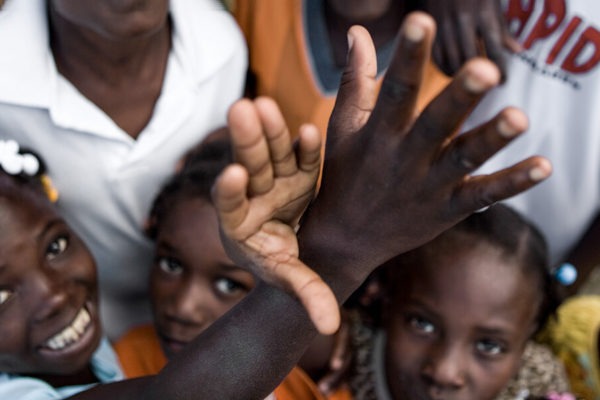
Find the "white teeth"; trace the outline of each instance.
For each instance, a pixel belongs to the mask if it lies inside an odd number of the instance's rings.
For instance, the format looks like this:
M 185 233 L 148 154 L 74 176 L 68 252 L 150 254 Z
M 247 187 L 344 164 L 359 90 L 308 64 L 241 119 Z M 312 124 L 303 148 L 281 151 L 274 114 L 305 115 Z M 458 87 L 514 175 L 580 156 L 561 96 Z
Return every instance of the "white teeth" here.
M 89 325 L 91 318 L 89 314 L 85 308 L 82 308 L 73 321 L 70 326 L 67 327 L 46 341 L 45 345 L 53 350 L 59 350 L 77 341 Z

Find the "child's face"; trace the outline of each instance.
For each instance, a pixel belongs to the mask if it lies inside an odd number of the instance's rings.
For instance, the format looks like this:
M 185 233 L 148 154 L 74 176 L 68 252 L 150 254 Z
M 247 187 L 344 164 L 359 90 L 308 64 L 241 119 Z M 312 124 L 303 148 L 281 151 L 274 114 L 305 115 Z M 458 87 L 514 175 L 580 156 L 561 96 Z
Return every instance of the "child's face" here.
M 456 253 L 437 257 L 426 265 L 415 268 L 401 288 L 393 290 L 396 294 L 390 308 L 386 326 L 388 334 L 386 357 L 387 381 L 394 398 L 403 399 L 409 385 L 412 399 L 462 399 L 479 400 L 494 399 L 517 371 L 525 344 L 532 333 L 539 299 L 531 279 L 527 279 L 520 269 L 499 258 L 496 250 L 485 243 L 466 249 L 456 249 Z
M 16 199 L 0 198 L 0 371 L 13 373 L 59 375 L 74 374 L 86 366 L 99 343 L 101 332 L 97 306 L 97 286 L 95 265 L 91 255 L 83 243 L 70 229 L 48 201 L 25 191 L 22 198 Z
M 186 344 L 192 340 L 244 297 L 256 285 L 252 274 L 234 265 L 226 254 L 220 240 L 217 217 L 213 206 L 203 199 L 179 199 L 159 223 L 156 241 L 156 254 L 151 276 L 151 292 L 156 326 L 165 353 L 169 359 Z

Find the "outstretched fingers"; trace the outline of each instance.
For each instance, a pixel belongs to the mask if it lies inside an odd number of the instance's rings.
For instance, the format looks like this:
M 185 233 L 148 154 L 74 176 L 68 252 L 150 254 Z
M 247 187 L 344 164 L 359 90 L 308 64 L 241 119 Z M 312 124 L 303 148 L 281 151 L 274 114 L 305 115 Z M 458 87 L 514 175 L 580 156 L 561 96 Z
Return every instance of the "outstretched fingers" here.
M 268 143 L 263 131 L 263 127 L 261 118 L 254 103 L 247 99 L 242 99 L 233 104 L 230 109 L 228 115 L 228 123 L 232 140 L 234 157 L 235 161 L 240 163 L 247 169 L 249 176 L 248 192 L 252 195 L 256 195 L 268 192 L 272 188 L 274 183 L 273 168 Z
M 265 97 L 260 97 L 255 100 L 255 104 L 259 118 L 261 119 L 269 151 L 274 174 L 277 176 L 290 176 L 297 172 L 297 167 L 296 160 L 289 132 L 283 117 L 277 105 L 273 99 Z
M 300 170 L 310 174 L 318 174 L 320 169 L 321 159 L 322 137 L 317 127 L 311 124 L 305 124 L 300 127 L 299 135 L 297 161 Z
M 225 168 L 214 183 L 212 191 L 212 200 L 218 215 L 223 232 L 234 239 L 239 240 L 246 239 L 239 236 L 238 228 L 244 223 L 249 210 L 249 201 L 246 194 L 249 178 L 246 169 L 239 165 L 234 164 Z
M 500 73 L 497 67 L 489 61 L 484 59 L 474 59 L 467 63 L 448 86 L 426 107 L 417 119 L 411 132 L 407 139 L 412 149 L 415 154 L 429 154 L 434 155 L 438 153 L 441 146 L 453 137 L 466 117 L 487 91 L 497 85 L 500 79 Z
M 442 175 L 446 176 L 451 183 L 461 179 L 467 174 L 473 172 L 497 152 L 507 145 L 527 129 L 528 123 L 526 115 L 518 109 L 510 107 L 502 111 L 494 118 L 483 125 L 461 135 L 449 143 L 442 153 L 437 165 Z
M 375 104 L 377 96 L 377 68 L 375 48 L 369 33 L 363 26 L 352 26 L 348 32 L 348 43 L 349 49 L 346 65 L 343 72 L 334 108 L 329 121 L 327 136 L 328 143 L 336 140 L 342 136 L 353 133 L 363 126 L 369 118 Z
M 487 175 L 481 175 L 469 177 L 455 193 L 454 200 L 455 209 L 460 213 L 470 213 L 474 211 L 491 205 L 496 202 L 506 199 L 522 192 L 534 186 L 549 177 L 552 172 L 552 167 L 549 161 L 542 157 L 534 156 L 503 170 Z
M 408 15 L 403 23 L 395 52 L 382 83 L 376 105 L 369 123 L 374 130 L 388 132 L 392 134 L 404 133 L 413 121 L 417 97 L 422 81 L 425 68 L 428 62 L 435 33 L 435 23 L 431 17 L 424 13 L 416 12 Z

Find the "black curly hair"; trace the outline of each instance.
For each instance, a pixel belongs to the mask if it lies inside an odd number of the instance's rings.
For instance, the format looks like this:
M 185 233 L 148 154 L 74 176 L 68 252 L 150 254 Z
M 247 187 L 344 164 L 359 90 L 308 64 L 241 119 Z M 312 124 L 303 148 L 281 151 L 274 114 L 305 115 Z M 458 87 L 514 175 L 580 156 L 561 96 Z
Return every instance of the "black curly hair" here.
M 149 238 L 155 239 L 159 225 L 172 205 L 183 198 L 201 198 L 211 203 L 211 190 L 215 180 L 227 165 L 233 162 L 233 157 L 231 151 L 231 144 L 228 137 L 221 137 L 202 144 L 190 151 L 184 159 L 182 168 L 162 189 L 153 202 L 146 227 L 146 233 Z

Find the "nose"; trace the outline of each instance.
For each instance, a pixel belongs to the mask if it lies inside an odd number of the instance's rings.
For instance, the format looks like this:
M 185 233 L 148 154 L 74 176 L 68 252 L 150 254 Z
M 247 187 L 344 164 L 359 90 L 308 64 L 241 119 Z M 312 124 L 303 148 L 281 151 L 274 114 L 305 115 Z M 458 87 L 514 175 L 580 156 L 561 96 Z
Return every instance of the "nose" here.
M 467 364 L 468 350 L 459 345 L 452 345 L 440 344 L 433 348 L 430 356 L 427 360 L 423 368 L 422 373 L 428 382 L 436 388 L 447 390 L 456 390 L 461 388 L 465 385 Z
M 189 281 L 173 294 L 173 306 L 171 309 L 171 317 L 183 324 L 200 327 L 210 324 L 214 319 L 211 305 L 212 303 L 210 289 L 194 281 Z
M 65 305 L 68 301 L 68 295 L 64 279 L 62 277 L 60 272 L 49 268 L 43 268 L 32 273 L 28 292 L 28 296 L 34 303 L 34 321 L 38 323 L 43 322 L 59 314 L 65 307 Z

